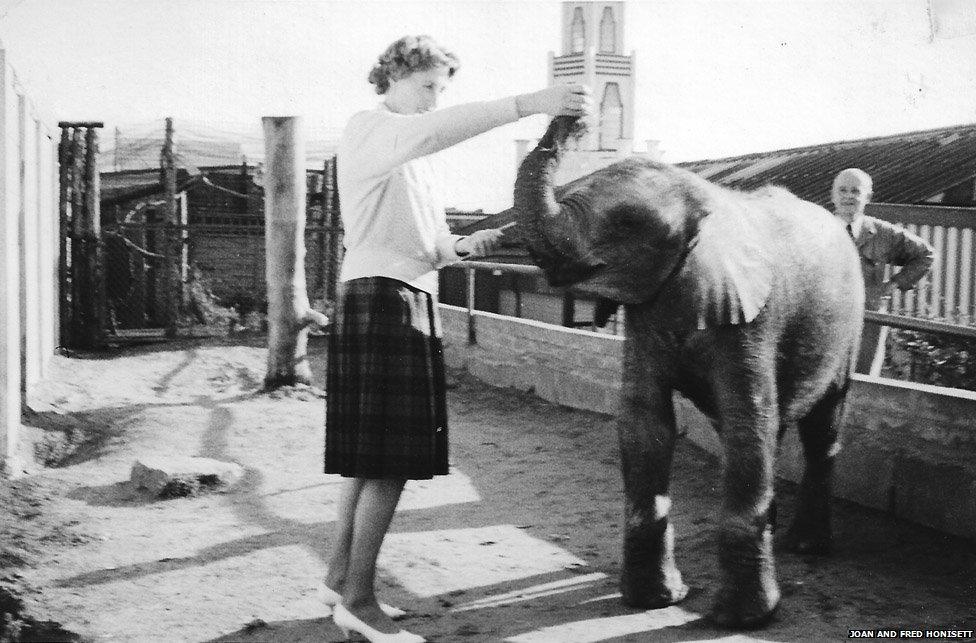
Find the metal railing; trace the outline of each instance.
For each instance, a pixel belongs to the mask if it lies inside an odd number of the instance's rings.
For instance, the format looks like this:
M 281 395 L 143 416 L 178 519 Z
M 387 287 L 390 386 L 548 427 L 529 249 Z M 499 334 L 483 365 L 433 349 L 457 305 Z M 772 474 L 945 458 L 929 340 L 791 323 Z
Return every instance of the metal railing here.
M 865 321 L 900 329 L 936 333 L 956 338 L 971 339 L 976 339 L 976 326 L 966 326 L 896 314 L 866 310 L 864 314 Z
M 476 344 L 476 328 L 474 319 L 475 305 L 475 295 L 476 285 L 475 274 L 477 270 L 489 270 L 499 273 L 534 275 L 540 275 L 544 272 L 536 266 L 519 264 L 499 263 L 472 260 L 448 266 L 454 268 L 463 268 L 466 273 L 466 298 L 468 337 L 469 344 Z
M 976 339 L 976 326 L 967 326 L 908 316 L 874 311 L 864 311 L 865 321 L 895 328 L 940 334 L 955 338 Z M 475 308 L 475 274 L 477 270 L 488 270 L 498 273 L 533 275 L 543 274 L 541 269 L 533 265 L 498 263 L 486 261 L 466 261 L 449 267 L 466 270 L 466 299 L 468 334 L 469 343 L 476 344 L 476 330 L 474 318 Z

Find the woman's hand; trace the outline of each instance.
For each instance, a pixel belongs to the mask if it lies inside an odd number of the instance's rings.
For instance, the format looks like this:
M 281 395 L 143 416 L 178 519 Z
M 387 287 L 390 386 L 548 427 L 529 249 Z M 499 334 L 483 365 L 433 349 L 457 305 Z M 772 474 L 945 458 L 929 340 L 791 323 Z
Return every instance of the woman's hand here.
M 497 248 L 500 238 L 503 234 L 503 229 L 486 229 L 476 231 L 467 236 L 458 239 L 455 245 L 455 252 L 459 257 L 466 258 L 479 257 L 487 255 Z
M 586 85 L 575 83 L 558 85 L 535 92 L 516 96 L 516 103 L 520 117 L 542 113 L 557 117 L 561 115 L 583 117 L 590 115 L 593 110 L 593 103 L 590 89 Z

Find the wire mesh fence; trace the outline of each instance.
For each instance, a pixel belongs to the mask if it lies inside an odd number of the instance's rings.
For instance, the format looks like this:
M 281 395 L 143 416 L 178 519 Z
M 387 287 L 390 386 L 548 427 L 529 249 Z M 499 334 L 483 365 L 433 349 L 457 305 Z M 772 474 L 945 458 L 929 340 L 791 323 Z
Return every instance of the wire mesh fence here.
M 106 231 L 104 252 L 108 334 L 119 339 L 146 336 L 152 328 L 160 333 L 167 329 L 172 315 L 162 281 L 168 267 L 180 273 L 180 292 L 176 300 L 175 335 L 219 334 L 239 330 L 261 330 L 267 307 L 265 280 L 265 243 L 263 223 L 255 223 L 252 218 L 246 225 L 231 225 L 228 221 L 172 226 L 161 224 L 128 223 Z M 328 314 L 334 299 L 336 272 L 329 267 L 339 264 L 330 258 L 330 249 L 341 244 L 342 228 L 318 225 L 305 227 L 305 268 L 310 300 L 314 308 Z M 168 257 L 164 251 L 167 242 L 183 248 L 183 252 Z

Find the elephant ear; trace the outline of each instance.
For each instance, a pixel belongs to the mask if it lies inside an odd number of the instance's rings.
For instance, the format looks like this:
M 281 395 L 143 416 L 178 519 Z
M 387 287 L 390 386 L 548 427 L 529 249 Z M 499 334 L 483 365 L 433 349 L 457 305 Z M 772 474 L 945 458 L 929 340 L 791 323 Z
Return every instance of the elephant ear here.
M 745 324 L 753 321 L 765 305 L 772 289 L 774 270 L 772 254 L 775 242 L 769 224 L 761 220 L 761 206 L 748 203 L 731 203 L 711 211 L 699 221 L 698 234 L 679 272 L 661 292 L 654 305 L 669 326 L 682 329 L 702 329 L 720 326 Z

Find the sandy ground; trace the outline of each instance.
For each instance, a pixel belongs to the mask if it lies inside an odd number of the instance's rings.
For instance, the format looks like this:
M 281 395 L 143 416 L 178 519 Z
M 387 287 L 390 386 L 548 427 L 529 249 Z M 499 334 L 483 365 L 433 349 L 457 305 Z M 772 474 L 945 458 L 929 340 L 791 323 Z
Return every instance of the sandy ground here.
M 553 406 L 524 393 L 490 388 L 461 373 L 451 373 L 452 475 L 430 482 L 410 482 L 380 559 L 382 598 L 412 610 L 404 626 L 436 641 L 481 642 L 847 640 L 849 628 L 976 628 L 976 555 L 973 544 L 848 504 L 839 504 L 835 519 L 838 552 L 828 559 L 804 559 L 780 551 L 777 570 L 785 597 L 776 622 L 759 632 L 717 631 L 702 620 L 718 572 L 714 544 L 720 470 L 716 460 L 683 440 L 676 456 L 673 487 L 678 563 L 693 592 L 680 606 L 642 612 L 624 608 L 617 594 L 621 531 L 621 485 L 612 418 Z M 27 597 L 30 612 L 97 641 L 342 641 L 342 636 L 318 606 L 313 588 L 325 571 L 340 479 L 321 474 L 324 402 L 314 389 L 272 395 L 256 393 L 265 369 L 262 346 L 210 341 L 128 349 L 108 357 L 56 360 L 55 375 L 31 401 L 41 423 L 69 415 L 85 433 L 86 445 L 66 467 L 42 470 L 31 479 L 48 495 L 43 509 L 74 535 L 39 543 L 33 566 L 23 574 L 39 591 Z M 227 493 L 168 500 L 148 499 L 127 482 L 133 461 L 152 454 L 196 455 L 237 462 L 246 468 L 244 479 Z M 316 338 L 311 347 L 314 371 L 323 375 L 322 341 Z M 784 521 L 792 514 L 792 488 L 779 490 Z

